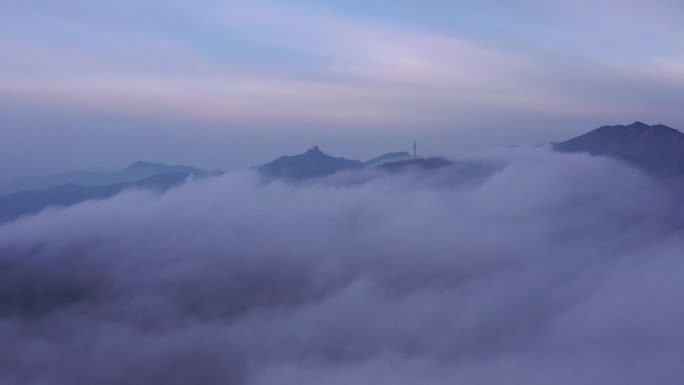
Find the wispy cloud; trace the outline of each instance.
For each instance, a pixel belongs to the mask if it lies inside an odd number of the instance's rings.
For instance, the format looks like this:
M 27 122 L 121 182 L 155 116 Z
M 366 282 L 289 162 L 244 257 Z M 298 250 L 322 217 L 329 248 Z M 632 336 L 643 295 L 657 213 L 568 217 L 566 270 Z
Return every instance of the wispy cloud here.
M 391 120 L 392 108 L 400 119 L 406 118 L 398 111 L 405 110 L 413 100 L 450 96 L 456 101 L 459 95 L 469 94 L 467 100 L 478 101 L 478 90 L 488 83 L 491 90 L 506 80 L 493 78 L 492 63 L 502 63 L 506 56 L 466 40 L 432 35 L 390 26 L 369 25 L 321 14 L 283 14 L 275 10 L 251 9 L 239 12 L 233 5 L 227 17 L 215 21 L 226 29 L 213 38 L 224 36 L 229 40 L 239 38 L 309 55 L 320 60 L 318 65 L 299 63 L 304 69 L 281 66 L 277 53 L 267 52 L 253 68 L 234 64 L 242 53 L 235 49 L 222 59 L 190 46 L 181 47 L 177 44 L 140 38 L 120 47 L 110 45 L 114 52 L 104 54 L 79 51 L 53 52 L 47 55 L 38 49 L 26 51 L 22 59 L 33 58 L 34 67 L 50 59 L 59 76 L 47 76 L 39 69 L 34 79 L 7 79 L 10 91 L 19 91 L 25 82 L 25 95 L 40 91 L 34 86 L 44 81 L 46 91 L 41 99 L 47 102 L 52 91 L 64 90 L 64 96 L 54 100 L 59 103 L 82 103 L 76 95 L 98 94 L 103 99 L 111 99 L 110 106 L 125 105 L 125 100 L 135 100 L 140 107 L 146 96 L 150 106 L 175 100 L 173 107 L 176 112 L 192 114 L 198 111 L 198 104 L 205 106 L 200 114 L 217 118 L 254 119 L 253 110 L 259 110 L 262 119 L 306 119 L 311 116 L 338 117 L 349 120 L 383 117 Z M 247 52 L 245 62 L 253 61 L 254 53 Z M 217 113 L 211 105 L 222 105 L 222 113 Z M 278 105 L 289 106 L 283 111 L 278 111 Z M 186 71 L 175 70 L 185 65 Z M 124 90 L 131 90 L 130 99 Z M 185 103 L 188 98 L 197 102 Z
M 620 108 L 620 100 L 596 99 L 591 86 L 577 92 L 565 90 L 566 78 L 584 77 L 579 83 L 590 83 L 595 73 L 608 72 L 598 65 L 578 73 L 572 66 L 554 67 L 542 51 L 527 51 L 468 36 L 419 29 L 389 22 L 377 23 L 333 12 L 324 8 L 285 7 L 271 3 L 252 3 L 232 2 L 225 5 L 209 2 L 188 9 L 187 33 L 183 39 L 170 35 L 162 20 L 151 18 L 149 26 L 128 23 L 134 30 L 127 32 L 106 23 L 100 26 L 86 19 L 94 10 L 86 7 L 83 18 L 65 21 L 66 16 L 56 11 L 47 16 L 24 12 L 21 17 L 39 21 L 37 28 L 7 22 L 7 28 L 18 33 L 14 38 L 4 37 L 0 48 L 9 59 L 2 67 L 0 92 L 42 104 L 103 109 L 119 113 L 151 115 L 168 114 L 214 120 L 257 121 L 307 121 L 320 123 L 327 120 L 364 123 L 431 122 L 444 120 L 444 106 L 467 114 L 475 106 L 497 110 L 543 111 L 561 114 L 592 114 L 601 109 Z M 53 46 L 45 33 L 66 34 L 74 38 L 65 46 Z M 624 88 L 617 80 L 604 86 Z M 633 72 L 643 78 L 644 73 Z

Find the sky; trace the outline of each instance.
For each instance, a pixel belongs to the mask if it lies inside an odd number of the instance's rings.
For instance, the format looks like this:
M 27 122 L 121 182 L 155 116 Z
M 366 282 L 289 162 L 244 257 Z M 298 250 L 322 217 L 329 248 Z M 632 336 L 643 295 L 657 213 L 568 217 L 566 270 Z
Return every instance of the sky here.
M 422 155 L 456 156 L 499 146 L 565 140 L 602 125 L 627 124 L 638 121 L 684 129 L 684 25 L 684 5 L 676 0 L 536 1 L 516 2 L 498 1 L 239 1 L 63 0 L 0 0 L 0 159 L 0 184 L 22 177 L 81 169 L 112 172 L 139 160 L 231 170 L 268 162 L 282 155 L 300 153 L 316 144 L 331 155 L 366 160 L 389 151 L 408 151 L 415 139 Z

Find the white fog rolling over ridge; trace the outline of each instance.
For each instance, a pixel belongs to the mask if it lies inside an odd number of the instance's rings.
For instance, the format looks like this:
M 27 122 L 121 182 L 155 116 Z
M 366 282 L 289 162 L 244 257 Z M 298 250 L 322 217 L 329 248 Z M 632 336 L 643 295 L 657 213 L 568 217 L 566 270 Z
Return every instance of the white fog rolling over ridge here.
M 313 183 L 264 183 L 252 172 L 233 172 L 216 178 L 192 182 L 160 196 L 136 190 L 107 200 L 87 202 L 61 210 L 53 210 L 0 225 L 0 384 L 429 384 L 684 384 L 684 367 L 680 364 L 684 345 L 684 204 L 678 189 L 613 159 L 555 153 L 545 148 L 517 148 L 481 156 L 491 172 L 463 177 L 458 167 L 387 175 L 371 170 L 336 175 Z

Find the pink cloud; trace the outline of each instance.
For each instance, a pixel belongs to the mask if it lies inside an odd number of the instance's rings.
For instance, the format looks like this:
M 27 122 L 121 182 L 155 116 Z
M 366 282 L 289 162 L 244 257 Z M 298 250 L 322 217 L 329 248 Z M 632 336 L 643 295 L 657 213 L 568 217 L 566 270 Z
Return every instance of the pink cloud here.
M 587 67 L 559 66 L 542 53 L 501 46 L 481 39 L 408 27 L 396 24 L 365 21 L 318 8 L 306 9 L 285 8 L 274 3 L 231 2 L 223 8 L 205 3 L 193 7 L 193 16 L 202 19 L 214 40 L 239 37 L 245 41 L 308 54 L 321 60 L 302 68 L 279 66 L 278 56 L 263 58 L 252 67 L 235 64 L 236 56 L 220 57 L 191 43 L 153 35 L 111 35 L 111 31 L 94 29 L 87 40 L 104 52 L 93 52 L 74 44 L 65 48 L 51 45 L 30 34 L 0 40 L 0 52 L 10 59 L 4 65 L 27 69 L 28 73 L 20 76 L 0 73 L 0 94 L 36 105 L 79 108 L 146 116 L 174 116 L 213 121 L 346 123 L 358 125 L 443 122 L 454 116 L 501 110 L 576 115 L 615 113 L 624 110 L 626 101 L 615 92 L 607 96 L 595 88 L 626 87 L 635 82 L 641 84 L 660 77 L 647 67 L 621 68 L 591 64 Z M 678 77 L 679 66 L 662 60 L 657 66 Z M 611 78 L 596 86 L 593 81 L 612 71 Z M 92 31 L 85 26 L 68 27 Z

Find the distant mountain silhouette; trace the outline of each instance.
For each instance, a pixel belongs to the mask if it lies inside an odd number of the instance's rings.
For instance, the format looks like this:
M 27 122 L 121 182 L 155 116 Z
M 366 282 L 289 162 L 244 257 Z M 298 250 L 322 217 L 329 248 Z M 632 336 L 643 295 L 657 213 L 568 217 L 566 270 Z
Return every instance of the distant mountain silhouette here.
M 659 175 L 684 175 L 684 134 L 675 129 L 660 124 L 651 126 L 640 122 L 636 122 L 630 125 L 603 126 L 588 133 L 561 143 L 552 144 L 556 151 L 563 152 L 583 152 L 595 155 L 602 155 L 616 157 L 627 161 L 651 173 Z
M 390 152 L 383 155 L 369 160 L 363 163 L 365 167 L 371 167 L 379 165 L 385 163 L 392 162 L 400 160 L 411 159 L 412 155 L 407 152 Z
M 159 163 L 151 163 L 138 161 L 132 164 L 123 170 L 116 172 L 95 172 L 79 170 L 67 173 L 50 175 L 41 177 L 29 177 L 21 179 L 8 185 L 0 186 L 0 196 L 16 193 L 21 191 L 45 189 L 70 184 L 78 185 L 87 187 L 111 185 L 113 184 L 133 182 L 159 174 L 163 174 L 167 173 L 172 174 L 180 173 L 184 174 L 203 175 L 208 173 L 203 170 L 188 166 L 171 166 Z M 216 170 L 211 173 L 220 173 L 220 171 Z
M 362 162 L 355 160 L 350 160 L 340 157 L 333 157 L 321 152 L 317 145 L 302 154 L 291 156 L 283 156 L 270 163 L 259 166 L 257 166 L 257 170 L 265 176 L 273 178 L 285 178 L 298 180 L 328 176 L 339 171 L 353 169 L 359 169 L 365 167 Z
M 89 200 L 111 198 L 126 189 L 137 188 L 150 189 L 157 192 L 162 193 L 185 182 L 191 173 L 161 173 L 138 181 L 132 182 L 90 187 L 82 186 L 71 183 L 46 189 L 23 191 L 0 197 L 0 223 L 11 221 L 25 215 L 37 213 L 50 206 L 58 206 L 65 207 Z

